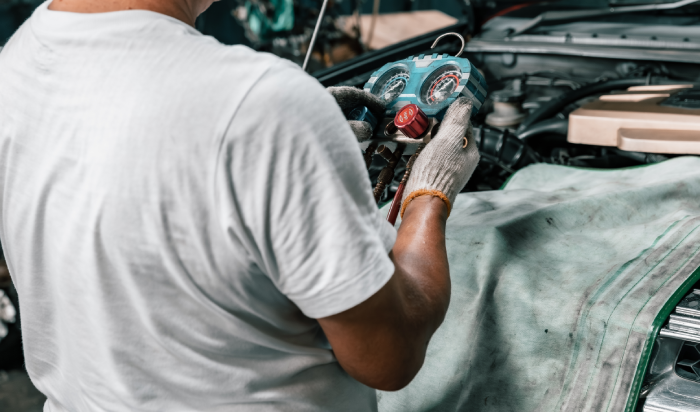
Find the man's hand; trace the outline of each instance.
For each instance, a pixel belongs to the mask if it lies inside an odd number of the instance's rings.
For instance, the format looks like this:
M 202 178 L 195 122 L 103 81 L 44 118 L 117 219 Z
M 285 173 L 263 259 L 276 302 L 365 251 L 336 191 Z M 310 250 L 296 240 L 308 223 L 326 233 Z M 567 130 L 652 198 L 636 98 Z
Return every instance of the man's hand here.
M 385 112 L 385 105 L 384 101 L 372 94 L 360 89 L 353 87 L 344 86 L 342 87 L 330 87 L 327 89 L 334 98 L 346 116 L 354 109 L 358 107 L 367 107 L 374 116 L 379 120 L 383 119 Z M 372 126 L 368 122 L 354 121 L 348 121 L 349 124 L 359 142 L 363 142 L 372 138 L 373 134 Z
M 428 144 L 419 157 L 407 187 L 409 195 L 404 205 L 404 214 L 395 245 L 390 256 L 395 264 L 395 272 L 391 280 L 371 298 L 354 308 L 340 314 L 319 320 L 333 348 L 340 365 L 354 378 L 372 388 L 389 391 L 401 389 L 413 379 L 422 366 L 429 340 L 443 320 L 450 301 L 450 278 L 445 242 L 445 228 L 450 206 L 471 175 L 479 160 L 479 154 L 471 134 L 470 118 L 472 105 L 467 99 L 459 99 L 450 108 L 436 137 Z M 463 144 L 466 136 L 468 145 Z
M 410 179 L 407 183 L 402 202 L 402 216 L 409 203 L 418 197 L 427 195 L 440 198 L 446 203 L 448 210 L 448 217 L 457 195 L 465 186 L 472 175 L 480 160 L 478 149 L 473 135 L 470 120 L 473 104 L 469 99 L 462 97 L 454 102 L 449 108 L 437 134 L 422 152 L 414 164 Z

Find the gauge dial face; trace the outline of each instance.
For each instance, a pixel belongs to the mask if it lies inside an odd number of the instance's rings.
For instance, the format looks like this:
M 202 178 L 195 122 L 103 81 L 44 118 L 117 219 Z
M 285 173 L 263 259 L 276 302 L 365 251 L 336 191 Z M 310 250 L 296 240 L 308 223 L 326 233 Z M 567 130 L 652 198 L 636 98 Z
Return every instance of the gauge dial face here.
M 460 68 L 455 65 L 446 65 L 433 72 L 426 80 L 421 89 L 421 100 L 428 105 L 436 105 L 445 101 L 456 91 L 459 86 L 462 75 Z
M 386 72 L 375 84 L 372 90 L 372 93 L 379 97 L 387 103 L 391 102 L 399 98 L 399 97 L 407 87 L 410 76 L 410 72 L 405 67 L 395 67 Z

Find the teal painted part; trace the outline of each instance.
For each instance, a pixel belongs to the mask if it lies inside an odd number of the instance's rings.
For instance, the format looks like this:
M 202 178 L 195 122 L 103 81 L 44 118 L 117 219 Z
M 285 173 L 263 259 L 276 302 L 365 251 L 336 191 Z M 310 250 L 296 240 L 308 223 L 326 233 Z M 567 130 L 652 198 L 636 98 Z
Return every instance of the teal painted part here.
M 284 32 L 293 29 L 295 20 L 293 0 L 270 0 L 275 10 L 274 16 L 271 19 L 263 13 L 248 0 L 245 5 L 248 15 L 248 21 L 251 31 L 262 40 L 269 40 L 274 37 L 276 33 Z
M 440 55 L 436 54 L 428 56 L 421 54 L 416 58 L 412 56 L 406 59 L 384 65 L 381 69 L 372 74 L 371 79 L 365 84 L 364 89 L 370 93 L 379 94 L 375 87 L 378 81 L 391 70 L 400 67 L 407 68 L 410 73 L 410 78 L 401 96 L 388 103 L 387 117 L 393 117 L 404 106 L 408 104 L 415 104 L 425 112 L 427 116 L 441 118 L 447 107 L 459 97 L 464 96 L 475 99 L 479 102 L 472 111 L 472 117 L 479 112 L 479 108 L 484 102 L 487 96 L 478 90 L 477 83 L 484 91 L 488 92 L 488 85 L 483 77 L 471 64 L 468 59 L 453 57 L 446 54 Z M 468 74 L 467 79 L 460 79 L 460 86 L 465 86 L 462 91 L 457 90 L 446 100 L 436 105 L 430 105 L 421 100 L 421 90 L 430 76 L 437 71 L 448 65 L 458 66 L 463 75 Z

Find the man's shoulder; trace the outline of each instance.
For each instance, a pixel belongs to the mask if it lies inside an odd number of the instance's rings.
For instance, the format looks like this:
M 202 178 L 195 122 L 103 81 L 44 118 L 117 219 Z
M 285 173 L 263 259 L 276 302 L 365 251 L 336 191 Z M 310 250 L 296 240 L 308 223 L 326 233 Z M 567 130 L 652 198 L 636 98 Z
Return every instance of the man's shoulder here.
M 222 93 L 234 88 L 239 95 L 243 92 L 246 103 L 261 106 L 279 115 L 291 112 L 297 112 L 304 106 L 313 106 L 315 102 L 326 107 L 334 102 L 322 85 L 314 78 L 293 62 L 268 53 L 255 51 L 245 46 L 237 45 L 232 46 L 224 45 L 208 36 L 192 36 L 180 57 L 183 61 L 193 62 L 199 78 L 204 80 L 197 85 L 213 93 Z
M 224 45 L 211 36 L 198 34 L 194 35 L 187 33 L 179 39 L 170 39 L 166 41 L 175 43 L 171 49 L 174 58 L 182 64 L 196 67 L 203 75 L 220 73 L 224 75 L 228 73 L 239 75 L 252 75 L 259 74 L 270 67 L 278 65 L 295 65 L 289 61 L 269 53 L 256 51 L 244 45 Z
M 290 61 L 266 52 L 259 52 L 242 45 L 225 45 L 208 36 L 188 36 L 178 46 L 175 58 L 184 70 L 177 70 L 181 75 L 190 77 L 195 76 L 200 79 L 197 86 L 204 88 L 203 92 L 220 93 L 229 91 L 233 88 L 240 92 L 244 89 L 252 88 L 256 84 L 262 81 L 272 83 L 283 89 L 287 82 L 294 84 L 315 81 L 312 77 L 303 72 L 299 66 Z

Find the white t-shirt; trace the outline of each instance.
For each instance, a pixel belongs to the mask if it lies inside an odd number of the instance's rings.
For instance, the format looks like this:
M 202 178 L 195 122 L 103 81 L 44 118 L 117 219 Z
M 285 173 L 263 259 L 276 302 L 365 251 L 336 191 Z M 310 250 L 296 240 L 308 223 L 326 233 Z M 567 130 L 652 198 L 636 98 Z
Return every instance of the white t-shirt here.
M 376 293 L 395 271 L 388 254 L 397 234 L 378 212 L 358 145 L 339 108 L 323 86 L 289 62 L 239 46 L 225 46 L 170 17 L 146 11 L 83 14 L 49 11 L 45 2 L 0 51 L 0 236 L 19 296 L 27 367 L 33 382 L 48 398 L 45 411 L 376 411 L 375 392 L 350 378 L 338 364 L 316 319 L 347 311 Z

